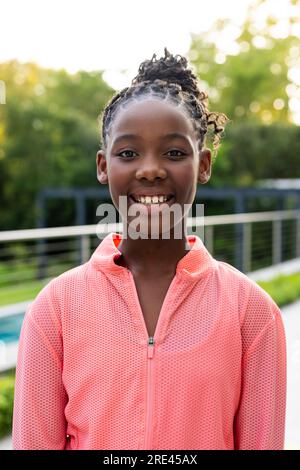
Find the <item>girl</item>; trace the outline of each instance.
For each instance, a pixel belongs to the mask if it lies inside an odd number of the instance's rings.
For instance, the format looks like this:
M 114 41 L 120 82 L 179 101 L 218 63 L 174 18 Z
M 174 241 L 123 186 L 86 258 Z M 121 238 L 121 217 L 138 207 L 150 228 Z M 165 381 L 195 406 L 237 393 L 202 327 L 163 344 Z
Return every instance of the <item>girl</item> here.
M 196 75 L 187 67 L 187 60 L 180 56 L 173 56 L 165 48 L 165 56 L 157 60 L 156 55 L 142 63 L 132 85 L 114 96 L 104 111 L 102 122 L 102 147 L 97 156 L 97 176 L 100 184 L 108 184 L 113 203 L 123 216 L 123 227 L 130 228 L 133 207 L 140 209 L 141 237 L 136 237 L 133 227 L 128 235 L 109 233 L 98 246 L 88 262 L 66 272 L 54 279 L 42 290 L 26 312 L 20 338 L 16 378 L 13 425 L 13 449 L 283 449 L 284 441 L 286 396 L 286 348 L 284 328 L 280 310 L 268 294 L 237 269 L 212 257 L 198 236 L 174 233 L 179 225 L 185 227 L 185 211 L 182 218 L 173 216 L 167 229 L 161 224 L 161 216 L 174 206 L 182 208 L 193 203 L 198 183 L 205 184 L 211 176 L 211 151 L 204 146 L 208 126 L 213 125 L 215 150 L 227 119 L 224 114 L 208 112 L 205 93 L 199 91 Z M 145 222 L 154 222 L 159 237 L 150 237 Z M 120 209 L 120 197 L 126 197 L 127 209 Z

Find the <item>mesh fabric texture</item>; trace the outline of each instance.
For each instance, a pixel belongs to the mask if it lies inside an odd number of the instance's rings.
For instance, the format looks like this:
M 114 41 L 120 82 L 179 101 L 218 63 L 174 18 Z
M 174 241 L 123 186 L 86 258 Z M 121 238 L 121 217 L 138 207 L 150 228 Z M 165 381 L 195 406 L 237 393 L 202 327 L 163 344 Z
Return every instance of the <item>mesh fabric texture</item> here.
M 17 363 L 13 423 L 13 449 L 152 449 L 279 450 L 284 448 L 286 401 L 286 338 L 280 310 L 268 294 L 245 275 L 227 263 L 215 260 L 197 235 L 187 235 L 191 250 L 178 262 L 176 272 L 163 303 L 154 337 L 154 346 L 148 346 L 148 334 L 131 272 L 114 261 L 121 255 L 118 246 L 122 238 L 121 234 L 109 233 L 98 246 L 88 262 L 66 272 L 50 281 L 42 290 L 26 311 L 21 331 Z

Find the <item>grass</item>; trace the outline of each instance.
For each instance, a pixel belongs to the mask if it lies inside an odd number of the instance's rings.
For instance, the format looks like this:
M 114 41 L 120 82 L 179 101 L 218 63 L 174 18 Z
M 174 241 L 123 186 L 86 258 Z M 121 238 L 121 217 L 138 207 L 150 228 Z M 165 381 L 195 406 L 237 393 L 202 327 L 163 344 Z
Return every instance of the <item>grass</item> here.
M 14 393 L 15 375 L 15 371 L 13 371 L 0 376 L 0 387 L 1 391 L 0 400 L 0 438 L 4 437 L 11 434 L 12 429 L 13 407 Z
M 33 300 L 40 291 L 50 279 L 73 267 L 74 266 L 70 263 L 62 263 L 51 265 L 47 267 L 47 278 L 40 280 L 34 279 L 37 275 L 37 268 L 33 266 L 27 266 L 23 264 L 15 265 L 13 268 L 5 266 L 4 263 L 0 265 L 0 306 L 3 306 L 24 301 Z
M 285 305 L 293 302 L 300 298 L 300 272 L 287 275 L 280 275 L 273 279 L 269 281 L 261 281 L 257 282 L 273 299 L 280 308 Z
M 0 288 L 0 306 L 2 306 L 14 303 L 30 300 L 34 299 L 39 292 L 49 280 L 43 280 L 41 281 L 29 281 L 25 282 L 21 285 L 17 286 L 4 287 Z

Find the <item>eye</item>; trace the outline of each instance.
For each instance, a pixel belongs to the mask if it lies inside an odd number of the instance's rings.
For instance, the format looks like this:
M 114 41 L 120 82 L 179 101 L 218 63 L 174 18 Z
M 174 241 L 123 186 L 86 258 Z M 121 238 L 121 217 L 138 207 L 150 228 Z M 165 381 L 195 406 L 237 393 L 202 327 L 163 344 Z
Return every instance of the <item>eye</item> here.
M 124 154 L 125 159 L 128 159 L 133 158 L 133 155 L 127 155 L 130 154 L 137 153 L 131 150 L 123 150 L 123 151 L 117 154 L 117 156 L 124 156 L 121 154 L 123 154 L 127 153 L 126 157 Z
M 172 149 L 166 153 L 169 154 L 172 152 L 178 152 L 182 155 L 169 155 L 172 157 L 182 157 L 186 155 L 185 153 L 180 150 L 176 149 Z

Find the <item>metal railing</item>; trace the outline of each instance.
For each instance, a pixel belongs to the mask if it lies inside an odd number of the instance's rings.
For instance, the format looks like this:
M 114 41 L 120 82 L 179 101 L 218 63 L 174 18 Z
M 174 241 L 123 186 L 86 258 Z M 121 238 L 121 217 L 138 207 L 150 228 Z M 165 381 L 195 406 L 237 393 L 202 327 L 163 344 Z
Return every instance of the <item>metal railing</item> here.
M 198 234 L 210 252 L 215 258 L 228 262 L 245 273 L 295 258 L 300 257 L 300 210 L 281 211 L 236 214 L 196 217 L 188 217 L 187 222 L 187 232 Z M 104 237 L 111 232 L 122 232 L 122 223 L 110 224 L 102 224 L 93 225 L 47 228 L 0 232 L 0 290 L 3 285 L 14 285 L 19 282 L 27 282 L 37 279 L 49 278 L 59 274 L 67 269 L 87 261 L 90 257 L 92 252 Z M 78 240 L 80 241 L 78 250 Z

